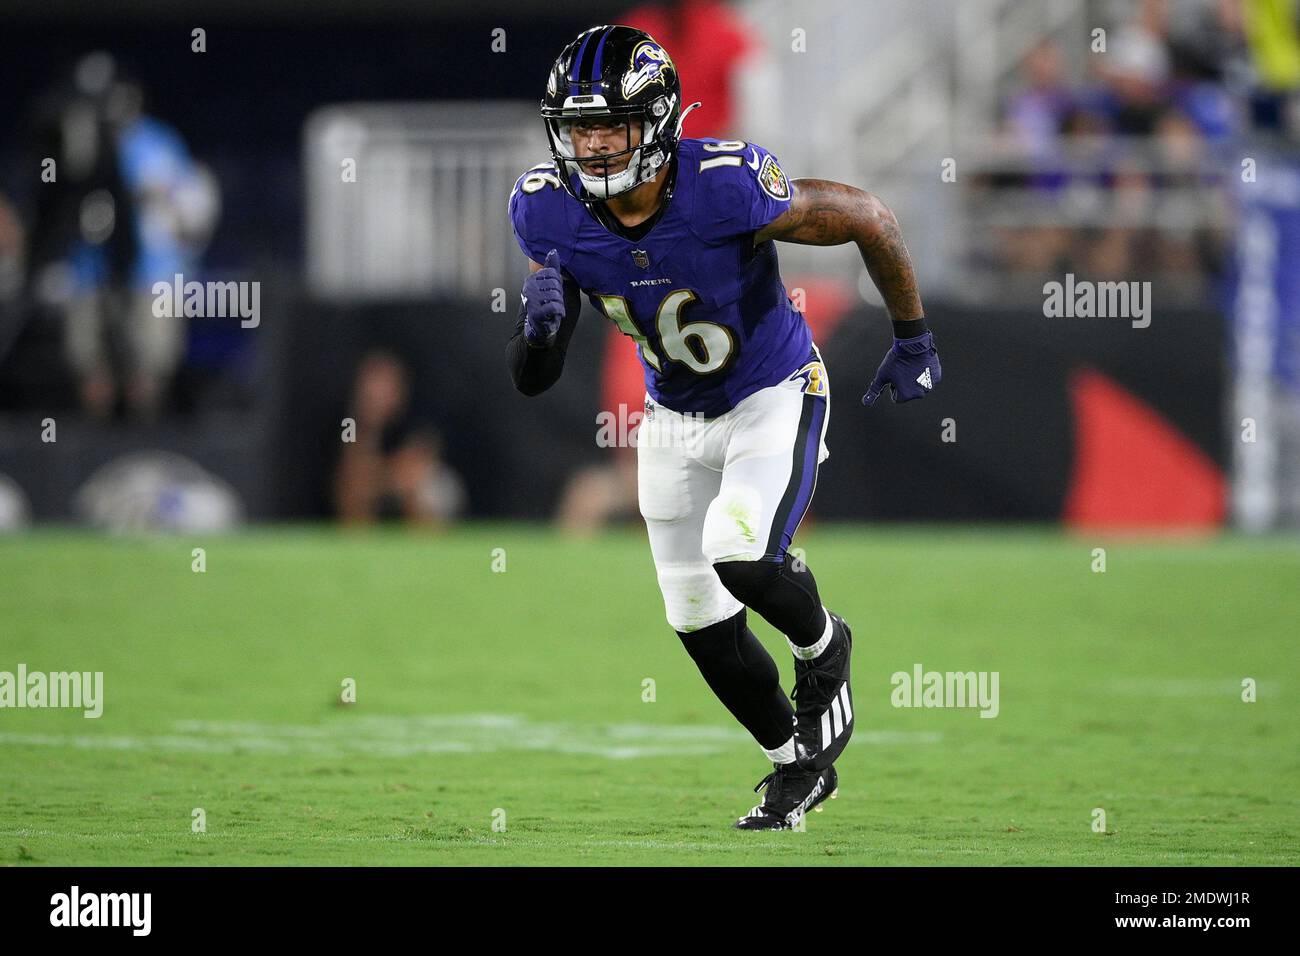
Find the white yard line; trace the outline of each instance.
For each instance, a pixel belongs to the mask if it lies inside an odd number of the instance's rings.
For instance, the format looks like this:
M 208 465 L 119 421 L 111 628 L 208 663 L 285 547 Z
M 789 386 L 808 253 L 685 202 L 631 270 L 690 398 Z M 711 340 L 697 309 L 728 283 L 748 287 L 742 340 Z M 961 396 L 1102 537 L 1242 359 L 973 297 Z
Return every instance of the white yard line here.
M 746 732 L 726 727 L 629 723 L 589 726 L 537 721 L 518 715 L 490 714 L 464 714 L 420 717 L 372 716 L 344 717 L 313 725 L 242 721 L 185 720 L 173 722 L 170 733 L 154 735 L 119 735 L 103 733 L 59 734 L 0 732 L 0 744 L 103 750 L 154 750 L 217 754 L 243 753 L 335 757 L 359 754 L 387 757 L 405 757 L 424 754 L 532 751 L 591 755 L 611 759 L 712 754 L 754 746 Z M 852 741 L 858 744 L 895 745 L 937 743 L 942 735 L 930 732 L 876 731 L 858 729 Z

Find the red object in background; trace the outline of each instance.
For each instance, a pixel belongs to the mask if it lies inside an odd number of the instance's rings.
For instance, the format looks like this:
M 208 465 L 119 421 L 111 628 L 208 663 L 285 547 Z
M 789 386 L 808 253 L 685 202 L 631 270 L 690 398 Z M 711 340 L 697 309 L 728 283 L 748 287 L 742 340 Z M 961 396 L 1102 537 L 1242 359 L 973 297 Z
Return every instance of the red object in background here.
M 610 322 L 606 336 L 605 352 L 602 364 L 601 397 L 601 410 L 612 411 L 618 418 L 620 404 L 626 405 L 626 416 L 644 409 L 645 385 L 644 372 L 637 355 L 637 347 L 634 341 L 619 331 Z
M 1087 528 L 1210 528 L 1222 523 L 1226 510 L 1226 482 L 1222 473 L 1212 460 L 1158 413 L 1102 373 L 1089 369 L 1073 372 L 1069 387 L 1075 422 L 1075 447 L 1074 466 L 1062 516 L 1068 526 Z
M 796 274 L 788 277 L 782 276 L 788 294 L 805 315 L 814 341 L 819 347 L 825 345 L 844 316 L 855 303 L 856 291 L 852 283 L 843 279 Z M 802 290 L 802 303 L 799 299 L 798 290 Z
M 666 49 L 677 68 L 683 89 L 683 109 L 698 100 L 702 105 L 687 119 L 684 136 L 728 138 L 732 132 L 733 113 L 732 76 L 737 64 L 758 45 L 746 23 L 728 5 L 717 0 L 685 0 L 677 3 L 646 4 L 628 11 L 620 22 L 647 32 Z

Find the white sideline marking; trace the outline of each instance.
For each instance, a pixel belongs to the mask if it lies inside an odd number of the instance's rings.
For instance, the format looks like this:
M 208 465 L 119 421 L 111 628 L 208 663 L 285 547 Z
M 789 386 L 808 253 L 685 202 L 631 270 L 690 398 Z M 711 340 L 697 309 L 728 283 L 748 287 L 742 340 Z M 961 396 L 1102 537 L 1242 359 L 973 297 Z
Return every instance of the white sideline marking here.
M 249 721 L 184 720 L 172 722 L 171 733 L 155 735 L 59 734 L 0 732 L 0 744 L 43 746 L 103 750 L 158 750 L 216 754 L 249 753 L 338 757 L 354 754 L 401 757 L 423 754 L 537 751 L 592 755 L 611 759 L 712 754 L 754 745 L 748 734 L 739 728 L 629 723 L 588 727 L 572 724 L 533 721 L 520 715 L 466 714 L 438 716 L 343 716 L 310 726 Z M 851 742 L 887 745 L 938 742 L 940 733 L 857 730 Z

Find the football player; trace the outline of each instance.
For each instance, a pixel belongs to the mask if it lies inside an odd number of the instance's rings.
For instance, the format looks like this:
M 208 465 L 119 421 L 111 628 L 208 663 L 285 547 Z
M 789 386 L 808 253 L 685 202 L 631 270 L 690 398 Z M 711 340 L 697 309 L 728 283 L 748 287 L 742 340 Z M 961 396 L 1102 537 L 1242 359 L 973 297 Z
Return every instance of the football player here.
M 789 180 L 773 154 L 752 142 L 681 138 L 684 117 L 680 79 L 667 51 L 642 30 L 609 24 L 584 31 L 563 50 L 549 74 L 541 111 L 553 159 L 521 175 L 508 199 L 512 226 L 531 267 L 507 358 L 516 388 L 536 396 L 559 379 L 583 295 L 637 345 L 648 391 L 637 441 L 639 498 L 668 619 L 711 690 L 755 739 L 775 768 L 754 790 L 765 790 L 762 803 L 736 822 L 739 829 L 790 829 L 838 787 L 834 762 L 852 735 L 855 715 L 850 685 L 851 631 L 843 619 L 823 606 L 812 571 L 788 551 L 815 489 L 829 413 L 829 378 L 805 321 L 785 293 L 773 240 L 818 245 L 856 244 L 892 318 L 895 340 L 862 401 L 871 406 L 887 386 L 896 403 L 923 397 L 940 382 L 941 370 L 897 220 L 879 199 L 853 186 L 815 179 Z M 747 626 L 747 607 L 785 634 L 795 659 L 792 698 L 782 692 L 777 665 Z

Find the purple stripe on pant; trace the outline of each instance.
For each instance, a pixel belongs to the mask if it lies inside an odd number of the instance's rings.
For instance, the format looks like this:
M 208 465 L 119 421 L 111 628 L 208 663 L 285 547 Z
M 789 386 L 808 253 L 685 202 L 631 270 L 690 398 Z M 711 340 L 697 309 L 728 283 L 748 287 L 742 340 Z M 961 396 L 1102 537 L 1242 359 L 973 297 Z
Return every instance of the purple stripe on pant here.
M 827 399 L 820 396 L 807 396 L 813 403 L 813 415 L 806 435 L 802 458 L 801 482 L 792 507 L 787 517 L 780 544 L 780 550 L 783 554 L 789 547 L 797 528 L 810 504 L 815 485 Z

